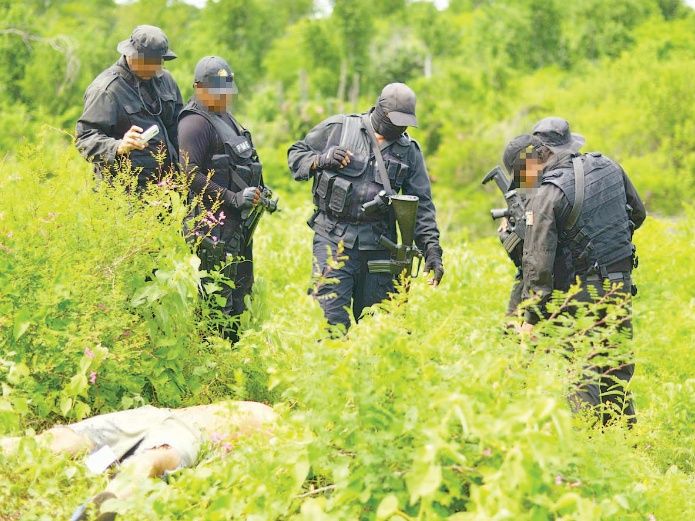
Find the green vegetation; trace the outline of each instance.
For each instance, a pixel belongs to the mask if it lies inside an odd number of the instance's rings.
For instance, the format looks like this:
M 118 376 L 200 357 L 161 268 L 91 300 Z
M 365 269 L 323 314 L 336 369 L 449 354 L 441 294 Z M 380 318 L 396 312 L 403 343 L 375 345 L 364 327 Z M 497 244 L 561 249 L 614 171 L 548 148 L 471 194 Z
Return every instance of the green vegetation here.
M 117 6 L 110 1 L 0 1 L 0 126 L 0 309 L 0 433 L 19 433 L 143 403 L 173 406 L 210 402 L 225 396 L 273 403 L 284 419 L 274 439 L 242 442 L 225 459 L 205 453 L 199 466 L 176 473 L 167 485 L 155 479 L 121 508 L 125 519 L 442 519 L 686 520 L 695 514 L 695 333 L 694 268 L 695 122 L 695 14 L 675 0 L 558 1 L 478 2 L 455 0 L 442 12 L 425 2 L 336 1 L 332 15 L 315 17 L 311 1 L 221 0 L 201 10 L 180 3 L 157 0 Z M 514 270 L 494 236 L 486 208 L 501 204 L 495 191 L 480 188 L 479 179 L 497 160 L 506 141 L 549 113 L 565 116 L 587 139 L 587 150 L 599 150 L 622 162 L 652 214 L 636 237 L 642 265 L 634 274 L 640 292 L 634 303 L 637 373 L 632 384 L 640 421 L 631 432 L 616 424 L 601 434 L 570 414 L 564 398 L 570 378 L 555 339 L 540 334 L 536 350 L 503 333 L 501 325 Z M 242 91 L 235 112 L 255 133 L 269 184 L 279 192 L 284 213 L 263 219 L 255 242 L 258 280 L 239 344 L 231 346 L 216 335 L 216 317 L 198 296 L 199 274 L 179 227 L 187 209 L 179 189 L 163 186 L 136 201 L 120 188 L 94 187 L 91 170 L 71 146 L 70 132 L 80 112 L 82 91 L 96 74 L 118 58 L 114 47 L 139 22 L 162 26 L 179 56 L 170 66 L 186 97 L 196 59 L 211 52 L 229 58 Z M 284 162 L 286 146 L 329 113 L 366 109 L 384 82 L 407 81 L 418 92 L 421 127 L 414 132 L 426 151 L 443 235 L 447 275 L 436 291 L 417 279 L 409 292 L 377 308 L 344 338 L 328 339 L 320 310 L 307 293 L 310 283 L 309 185 L 292 183 Z M 49 455 L 26 439 L 18 456 L 0 459 L 0 519 L 65 519 L 80 501 L 103 488 L 106 477 L 90 478 L 79 463 Z

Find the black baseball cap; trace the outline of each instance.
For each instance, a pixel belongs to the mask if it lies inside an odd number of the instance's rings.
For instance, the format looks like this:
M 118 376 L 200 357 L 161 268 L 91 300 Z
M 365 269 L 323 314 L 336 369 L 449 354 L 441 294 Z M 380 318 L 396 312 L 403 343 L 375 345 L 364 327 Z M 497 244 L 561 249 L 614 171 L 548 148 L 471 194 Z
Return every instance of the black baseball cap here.
M 206 56 L 197 63 L 194 73 L 194 83 L 198 83 L 215 93 L 222 94 L 234 94 L 238 93 L 238 89 L 234 79 L 234 74 L 229 65 L 223 58 L 216 56 Z
M 539 138 L 542 144 L 549 148 L 553 153 L 557 154 L 563 152 L 576 153 L 585 143 L 584 137 L 578 134 L 571 133 L 569 123 L 564 119 L 557 117 L 548 117 L 539 121 L 533 128 L 533 135 Z
M 149 25 L 141 25 L 136 27 L 131 34 L 130 38 L 122 41 L 117 46 L 117 50 L 122 54 L 128 56 L 138 55 L 147 58 L 158 58 L 166 61 L 175 59 L 177 56 L 174 52 L 170 50 L 168 40 L 165 34 L 160 28 Z
M 376 102 L 384 111 L 394 125 L 403 127 L 408 126 L 417 126 L 417 119 L 415 114 L 416 100 L 416 96 L 413 90 L 403 83 L 392 83 L 385 86 L 382 91 Z

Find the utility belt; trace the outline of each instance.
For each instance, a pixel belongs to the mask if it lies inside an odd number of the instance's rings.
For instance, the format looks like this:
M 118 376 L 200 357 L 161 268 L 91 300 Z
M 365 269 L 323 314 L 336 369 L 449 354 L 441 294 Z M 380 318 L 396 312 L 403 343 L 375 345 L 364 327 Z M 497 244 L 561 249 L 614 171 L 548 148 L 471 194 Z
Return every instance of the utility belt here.
M 388 213 L 381 213 L 374 215 L 367 216 L 365 215 L 361 215 L 356 219 L 350 216 L 343 216 L 333 213 L 331 210 L 325 211 L 319 209 L 318 211 L 326 215 L 328 218 L 337 223 L 350 225 L 367 224 L 372 224 L 386 222 L 388 218 Z
M 626 277 L 630 277 L 630 272 L 610 272 L 603 274 L 594 274 L 588 275 L 583 279 L 589 282 L 601 282 L 604 280 L 608 280 L 614 282 L 623 281 Z
M 306 222 L 312 230 L 327 237 L 334 236 L 342 237 L 346 232 L 349 226 L 366 225 L 371 225 L 372 232 L 376 238 L 389 232 L 389 222 L 387 218 L 383 218 L 379 220 L 354 220 L 341 218 L 337 218 L 315 207 L 314 213 Z
M 580 280 L 591 283 L 602 283 L 607 280 L 612 283 L 626 282 L 631 279 L 631 274 L 633 266 L 633 261 L 631 257 L 618 261 L 607 266 L 600 266 L 596 265 L 590 269 L 585 275 L 579 275 Z M 631 283 L 629 290 L 634 297 L 637 293 L 637 287 Z
M 596 264 L 584 274 L 579 275 L 581 279 L 589 281 L 599 281 L 604 279 L 613 280 L 621 279 L 625 276 L 630 276 L 632 269 L 632 260 L 630 256 L 605 266 L 602 266 Z

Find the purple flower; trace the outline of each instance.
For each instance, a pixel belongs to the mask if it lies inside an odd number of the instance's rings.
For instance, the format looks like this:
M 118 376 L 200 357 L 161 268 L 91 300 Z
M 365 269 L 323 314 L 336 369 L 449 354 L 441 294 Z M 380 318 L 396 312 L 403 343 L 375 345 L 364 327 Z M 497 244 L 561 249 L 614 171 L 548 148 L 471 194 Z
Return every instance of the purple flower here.
M 89 379 L 90 384 L 94 385 L 96 383 L 97 377 L 97 373 L 94 371 L 93 370 L 90 374 Z
M 86 347 L 84 351 L 84 355 L 88 358 L 93 359 L 94 357 L 95 356 L 93 351 L 88 347 Z

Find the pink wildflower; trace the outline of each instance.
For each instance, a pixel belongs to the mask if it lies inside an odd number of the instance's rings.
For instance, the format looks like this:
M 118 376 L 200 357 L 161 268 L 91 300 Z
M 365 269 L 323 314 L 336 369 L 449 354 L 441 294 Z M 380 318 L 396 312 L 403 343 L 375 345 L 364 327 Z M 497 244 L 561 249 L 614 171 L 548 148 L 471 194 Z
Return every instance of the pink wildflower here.
M 561 485 L 563 483 L 563 479 L 562 476 L 558 475 L 555 478 L 555 484 L 557 485 Z
M 231 452 L 232 448 L 232 445 L 228 442 L 226 442 L 222 444 L 222 447 L 221 447 L 224 452 L 227 453 Z
M 212 432 L 210 438 L 213 443 L 220 443 L 224 438 L 225 437 L 221 434 L 217 432 Z
M 84 355 L 88 358 L 93 359 L 94 357 L 95 356 L 93 351 L 88 347 L 86 347 L 84 351 Z
M 492 454 L 492 450 L 489 448 L 487 448 L 483 450 L 482 453 L 485 457 L 490 457 Z
M 90 384 L 94 385 L 96 383 L 97 377 L 97 373 L 94 371 L 93 370 L 90 374 L 89 379 Z

